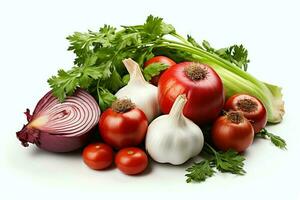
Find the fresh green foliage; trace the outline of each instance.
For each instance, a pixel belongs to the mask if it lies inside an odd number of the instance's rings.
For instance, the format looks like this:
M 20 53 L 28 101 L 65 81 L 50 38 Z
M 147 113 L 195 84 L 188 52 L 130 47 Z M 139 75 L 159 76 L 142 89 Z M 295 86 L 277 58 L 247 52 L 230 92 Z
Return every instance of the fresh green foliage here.
M 197 42 L 196 41 L 191 35 L 187 35 L 187 41 L 194 46 L 200 48 L 201 49 L 205 49 Z M 205 42 L 204 40 L 203 43 Z
M 229 150 L 225 152 L 219 152 L 215 153 L 216 164 L 216 168 L 220 171 L 222 172 L 226 172 L 234 174 L 243 175 L 245 174 L 245 172 L 243 168 L 244 164 L 243 161 L 245 160 L 244 156 L 243 156 L 232 150 Z
M 154 17 L 151 15 L 147 18 L 146 22 L 143 27 L 143 30 L 149 39 L 154 40 L 162 37 L 167 34 L 169 34 L 175 32 L 175 30 L 173 26 L 169 24 L 165 24 L 163 21 L 163 19 L 158 17 Z
M 247 49 L 244 48 L 243 45 L 234 45 L 227 48 L 218 49 L 218 50 L 214 52 L 219 55 L 221 57 L 229 61 L 245 71 L 247 71 L 248 67 L 248 63 L 251 61 L 248 58 L 248 53 Z
M 210 161 L 208 160 L 204 160 L 198 163 L 195 163 L 190 167 L 185 170 L 188 172 L 190 172 L 184 176 L 188 177 L 186 180 L 187 183 L 194 182 L 200 182 L 204 181 L 208 178 L 214 175 L 215 171 L 212 167 L 211 164 L 214 164 Z
M 282 101 L 281 88 L 260 81 L 246 72 L 249 63 L 248 52 L 242 45 L 234 45 L 227 48 L 215 49 L 206 40 L 199 44 L 190 36 L 186 39 L 177 34 L 173 26 L 164 22 L 162 18 L 156 17 L 150 15 L 144 24 L 132 26 L 124 26 L 119 30 L 111 26 L 106 25 L 97 32 L 89 31 L 85 33 L 76 32 L 67 38 L 70 42 L 69 50 L 73 51 L 76 55 L 73 68 L 67 71 L 63 70 L 59 70 L 57 76 L 52 76 L 48 81 L 56 96 L 62 101 L 68 96 L 73 94 L 77 87 L 82 87 L 92 94 L 100 103 L 99 96 L 97 94 L 98 86 L 106 90 L 112 95 L 127 83 L 128 79 L 127 72 L 122 62 L 124 58 L 132 58 L 143 68 L 143 63 L 147 60 L 156 55 L 166 55 L 177 62 L 186 61 L 192 61 L 204 63 L 209 65 L 218 73 L 222 80 L 226 91 L 226 95 L 230 96 L 237 93 L 245 93 L 255 96 L 261 100 L 266 107 L 268 114 L 268 121 L 273 123 L 281 121 L 283 113 L 283 105 Z M 159 67 L 146 69 L 145 76 L 148 81 L 163 69 Z M 103 104 L 100 105 L 102 110 L 110 105 L 110 101 L 104 97 Z
M 129 74 L 127 74 L 123 76 L 122 79 L 123 83 L 128 84 L 128 83 L 130 79 L 130 78 Z
M 277 147 L 281 149 L 286 149 L 287 144 L 286 144 L 285 140 L 280 137 L 269 132 L 264 128 L 261 131 L 255 135 L 258 138 L 270 139 L 273 144 Z
M 187 37 L 187 41 L 191 43 L 194 46 L 207 51 L 208 52 L 215 54 L 226 60 L 230 62 L 236 66 L 244 70 L 245 71 L 247 71 L 248 67 L 248 63 L 251 61 L 248 58 L 248 50 L 243 47 L 243 45 L 233 45 L 229 47 L 225 48 L 216 49 L 212 47 L 208 41 L 204 40 L 203 41 L 201 46 L 198 42 L 197 44 L 196 40 L 191 36 L 189 34 Z
M 214 173 L 215 172 L 214 167 L 218 170 L 223 173 L 230 173 L 239 175 L 243 175 L 247 172 L 243 169 L 245 157 L 232 150 L 229 150 L 225 152 L 219 152 L 217 151 L 207 143 L 205 143 L 204 148 L 204 152 L 209 155 L 210 158 L 206 160 L 201 161 L 200 163 L 196 163 L 192 166 L 187 169 L 186 171 L 190 173 L 186 174 L 187 178 L 188 176 L 187 182 L 200 182 L 204 181 L 209 177 L 211 177 Z
M 86 63 L 86 59 L 88 59 L 93 56 L 93 55 L 99 47 L 100 48 L 108 48 L 112 46 L 112 42 L 115 38 L 116 28 L 112 27 L 113 26 L 104 25 L 103 27 L 99 29 L 99 32 L 95 32 L 89 31 L 86 33 L 75 32 L 74 34 L 67 37 L 70 43 L 70 45 L 68 49 L 69 50 L 73 51 L 76 55 L 77 56 L 74 62 L 76 65 L 80 66 Z
M 101 87 L 97 87 L 97 97 L 100 108 L 102 108 L 104 110 L 110 107 L 112 103 L 116 100 L 116 97 L 106 89 Z
M 163 63 L 152 63 L 143 70 L 143 74 L 146 80 L 148 81 L 152 80 L 150 79 L 155 76 L 160 74 L 160 72 L 166 70 L 168 67 L 169 66 Z
M 92 93 L 98 88 L 93 88 L 100 81 L 107 90 L 116 91 L 124 85 L 111 59 L 114 53 L 114 49 L 112 47 L 112 43 L 116 36 L 115 28 L 110 26 L 104 25 L 104 27 L 100 28 L 99 32 L 88 31 L 87 33 L 82 33 L 76 32 L 67 38 L 70 42 L 69 50 L 73 51 L 76 55 L 74 62 L 75 66 L 69 71 L 59 70 L 57 76 L 52 76 L 48 81 L 52 89 L 54 95 L 61 101 L 62 101 L 68 96 L 73 94 L 76 88 L 80 87 Z M 100 106 L 102 110 L 105 109 L 105 104 L 109 104 L 107 98 L 103 98 L 103 102 Z M 99 94 L 96 97 L 100 103 L 102 100 L 97 98 Z
M 134 59 L 142 66 L 144 62 L 154 56 L 152 49 L 148 44 L 157 45 L 161 43 L 161 39 L 164 35 L 169 34 L 175 31 L 174 27 L 163 22 L 162 18 L 154 17 L 150 15 L 147 19 L 144 25 L 124 27 L 122 30 L 118 31 L 112 26 L 105 25 L 96 32 L 89 31 L 85 33 L 76 32 L 67 38 L 70 42 L 69 50 L 73 51 L 76 55 L 74 62 L 75 66 L 69 71 L 59 70 L 57 76 L 52 76 L 48 81 L 53 91 L 53 94 L 58 97 L 61 102 L 68 96 L 73 94 L 76 88 L 81 87 L 96 95 L 95 97 L 98 101 L 102 111 L 110 106 L 113 99 L 113 94 L 116 92 L 128 82 L 128 75 L 122 63 L 122 60 L 130 57 Z M 167 67 L 161 65 L 157 65 L 149 68 L 144 72 L 146 79 L 149 80 Z
M 88 89 L 91 84 L 93 80 L 103 79 L 107 79 L 111 74 L 110 70 L 104 65 L 99 65 L 101 66 L 93 67 L 79 67 L 77 66 L 68 71 L 67 72 L 63 70 L 59 70 L 57 76 L 52 76 L 49 80 L 48 78 L 48 82 L 52 88 L 53 94 L 61 101 L 63 101 L 66 97 L 67 96 L 72 95 L 77 87 L 82 87 L 80 88 Z

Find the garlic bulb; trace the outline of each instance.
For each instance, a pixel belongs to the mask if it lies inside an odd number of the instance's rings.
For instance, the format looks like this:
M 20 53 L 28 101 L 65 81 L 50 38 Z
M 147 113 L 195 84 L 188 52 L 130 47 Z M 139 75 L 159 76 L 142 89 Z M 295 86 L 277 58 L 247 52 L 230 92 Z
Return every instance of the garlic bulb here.
M 122 60 L 130 76 L 130 80 L 127 85 L 120 89 L 115 95 L 118 99 L 122 99 L 126 98 L 131 99 L 132 102 L 140 109 L 145 113 L 149 122 L 159 115 L 160 111 L 158 102 L 157 97 L 157 87 L 147 82 L 144 78 L 139 66 L 136 62 L 129 58 L 129 59 Z
M 199 154 L 203 147 L 204 143 L 204 139 L 203 134 L 200 128 L 194 123 L 183 115 L 183 109 L 187 99 L 185 95 L 179 95 L 175 101 L 169 114 L 167 115 L 163 115 L 157 118 L 149 125 L 148 130 L 146 136 L 146 149 L 151 157 L 156 161 L 162 163 L 170 163 L 174 165 L 178 165 L 184 163 L 189 159 Z

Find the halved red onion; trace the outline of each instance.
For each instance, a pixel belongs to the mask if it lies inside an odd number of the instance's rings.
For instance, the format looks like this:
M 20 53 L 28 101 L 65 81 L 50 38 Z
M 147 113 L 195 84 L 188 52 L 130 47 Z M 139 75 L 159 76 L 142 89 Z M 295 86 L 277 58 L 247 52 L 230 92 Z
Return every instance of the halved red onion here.
M 22 142 L 23 146 L 28 147 L 28 142 L 34 144 L 43 149 L 54 152 L 67 152 L 75 150 L 83 146 L 86 142 L 92 130 L 95 126 L 98 123 L 101 111 L 95 99 L 88 93 L 82 89 L 77 89 L 73 96 L 68 97 L 63 103 L 60 103 L 58 99 L 52 95 L 52 91 L 50 91 L 38 102 L 32 115 L 31 116 L 28 108 L 25 113 L 29 124 L 23 126 L 22 130 L 16 133 L 18 139 Z

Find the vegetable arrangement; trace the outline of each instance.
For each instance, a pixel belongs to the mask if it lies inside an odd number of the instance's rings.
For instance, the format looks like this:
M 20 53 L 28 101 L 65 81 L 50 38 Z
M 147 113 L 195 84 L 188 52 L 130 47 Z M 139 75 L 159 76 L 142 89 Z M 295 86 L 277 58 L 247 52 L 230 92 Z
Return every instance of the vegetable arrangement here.
M 246 72 L 249 63 L 248 52 L 242 45 L 234 45 L 227 48 L 215 49 L 206 41 L 198 44 L 189 34 L 186 39 L 178 34 L 172 25 L 164 23 L 162 19 L 150 15 L 143 25 L 124 26 L 119 30 L 107 24 L 97 32 L 75 33 L 67 38 L 70 42 L 69 50 L 73 51 L 76 55 L 73 68 L 67 71 L 59 70 L 57 76 L 52 76 L 48 81 L 52 89 L 38 103 L 32 115 L 26 110 L 28 123 L 17 133 L 17 137 L 25 147 L 32 143 L 43 149 L 54 152 L 66 152 L 75 150 L 85 146 L 82 154 L 84 163 L 92 169 L 99 170 L 108 168 L 114 162 L 119 170 L 128 175 L 138 174 L 146 170 L 149 162 L 148 155 L 156 162 L 179 165 L 200 154 L 204 158 L 201 162 L 195 163 L 186 170 L 187 182 L 201 182 L 214 175 L 216 171 L 241 175 L 246 173 L 243 168 L 245 158 L 243 154 L 256 138 L 270 139 L 273 144 L 285 150 L 286 144 L 283 139 L 267 131 L 265 127 L 267 123 L 280 123 L 284 114 L 284 108 L 280 87 L 260 81 Z M 102 137 L 94 142 L 91 136 L 98 134 Z

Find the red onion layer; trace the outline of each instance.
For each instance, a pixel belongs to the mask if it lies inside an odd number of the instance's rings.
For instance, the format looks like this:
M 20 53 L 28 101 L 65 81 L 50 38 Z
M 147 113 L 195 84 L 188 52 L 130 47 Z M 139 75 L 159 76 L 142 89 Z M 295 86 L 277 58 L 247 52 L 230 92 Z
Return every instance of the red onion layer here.
M 25 113 L 27 117 L 28 124 L 23 127 L 21 131 L 17 132 L 17 138 L 21 141 L 23 146 L 28 146 L 28 143 L 32 143 L 43 149 L 54 152 L 67 152 L 75 150 L 83 146 L 95 125 L 98 123 L 101 111 L 97 103 L 91 95 L 82 89 L 77 89 L 73 96 L 68 97 L 63 103 L 60 103 L 58 99 L 52 95 L 52 91 L 50 91 L 38 102 L 32 115 L 31 116 L 28 108 Z

